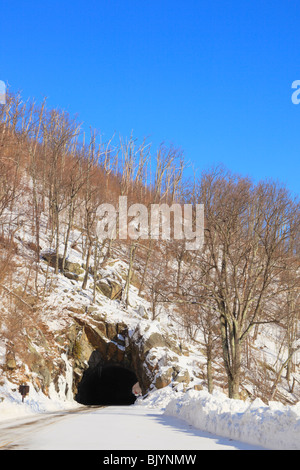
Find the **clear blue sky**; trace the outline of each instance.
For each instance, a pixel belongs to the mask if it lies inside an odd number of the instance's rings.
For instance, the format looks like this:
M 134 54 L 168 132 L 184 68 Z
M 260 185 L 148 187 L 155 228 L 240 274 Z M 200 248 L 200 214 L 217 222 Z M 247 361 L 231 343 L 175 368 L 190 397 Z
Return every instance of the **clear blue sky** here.
M 285 183 L 297 195 L 300 191 L 300 106 L 292 103 L 292 82 L 300 79 L 300 4 L 299 0 L 117 0 L 0 0 L 0 79 L 9 84 L 14 91 L 21 90 L 24 98 L 34 97 L 38 100 L 47 95 L 49 106 L 68 110 L 72 114 L 77 113 L 86 126 L 99 129 L 105 141 L 115 132 L 125 137 L 132 133 L 141 141 L 146 135 L 155 147 L 162 141 L 181 148 L 189 161 L 197 168 L 202 169 L 221 162 L 231 170 L 257 179 L 272 178 Z

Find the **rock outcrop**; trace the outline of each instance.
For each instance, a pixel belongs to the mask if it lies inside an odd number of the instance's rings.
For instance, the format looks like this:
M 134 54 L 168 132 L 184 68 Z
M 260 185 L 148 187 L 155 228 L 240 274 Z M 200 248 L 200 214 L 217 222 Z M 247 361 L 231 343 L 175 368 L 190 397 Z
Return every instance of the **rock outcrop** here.
M 103 316 L 98 314 L 88 317 L 86 315 L 70 314 L 73 320 L 76 333 L 71 341 L 69 354 L 74 365 L 74 391 L 76 391 L 82 376 L 87 367 L 96 366 L 100 361 L 103 365 L 107 363 L 119 364 L 134 371 L 138 378 L 143 395 L 153 387 L 161 388 L 173 382 L 174 384 L 182 382 L 189 384 L 189 372 L 181 369 L 178 364 L 181 353 L 180 348 L 175 339 L 159 331 L 158 325 L 149 326 L 139 323 L 133 330 L 123 322 L 112 323 Z M 93 352 L 97 352 L 93 359 L 92 363 Z
M 113 322 L 98 310 L 85 312 L 72 308 L 68 313 L 69 318 L 68 327 L 62 330 L 50 342 L 36 327 L 33 332 L 28 332 L 28 351 L 22 367 L 27 371 L 24 377 L 35 386 L 36 390 L 41 389 L 45 394 L 49 393 L 50 387 L 54 388 L 59 395 L 67 397 L 71 389 L 75 398 L 80 383 L 86 370 L 101 365 L 113 364 L 121 366 L 133 371 L 136 375 L 143 395 L 152 389 L 165 387 L 171 383 L 175 386 L 180 383 L 188 386 L 189 380 L 189 374 L 179 366 L 179 358 L 181 354 L 181 350 L 175 338 L 168 336 L 167 332 L 162 330 L 159 322 L 151 323 L 143 319 L 134 326 L 122 322 Z M 13 373 L 19 368 L 13 351 L 9 351 L 6 358 L 6 369 Z M 72 384 L 66 382 L 67 364 L 72 371 Z
M 84 271 L 80 264 L 66 260 L 63 275 L 72 280 L 68 289 L 62 288 L 58 291 L 60 296 L 53 311 L 53 320 L 47 311 L 44 325 L 48 325 L 49 320 L 54 322 L 55 326 L 52 330 L 45 326 L 43 332 L 36 323 L 27 328 L 25 335 L 26 350 L 19 356 L 13 346 L 7 349 L 4 366 L 7 373 L 12 377 L 20 377 L 26 381 L 31 382 L 37 390 L 41 389 L 47 396 L 53 387 L 60 397 L 69 397 L 71 391 L 75 397 L 80 383 L 87 369 L 108 364 L 120 365 L 134 372 L 138 380 L 143 395 L 155 388 L 159 389 L 170 384 L 188 386 L 190 379 L 188 371 L 181 368 L 179 358 L 183 353 L 177 339 L 169 334 L 158 321 L 149 320 L 146 308 L 141 304 L 137 307 L 133 316 L 124 310 L 121 303 L 114 303 L 121 299 L 126 270 L 121 262 L 110 262 L 101 273 L 90 277 L 90 286 L 94 285 L 100 295 L 97 302 L 93 305 L 85 303 L 77 304 L 74 297 L 79 293 L 76 299 L 82 301 L 84 294 L 73 280 L 77 280 Z M 56 253 L 47 253 L 42 256 L 53 267 L 56 262 Z M 112 310 L 122 321 L 113 319 L 106 311 L 113 304 Z M 67 301 L 64 308 L 59 306 L 65 293 Z M 59 255 L 59 266 L 62 260 Z

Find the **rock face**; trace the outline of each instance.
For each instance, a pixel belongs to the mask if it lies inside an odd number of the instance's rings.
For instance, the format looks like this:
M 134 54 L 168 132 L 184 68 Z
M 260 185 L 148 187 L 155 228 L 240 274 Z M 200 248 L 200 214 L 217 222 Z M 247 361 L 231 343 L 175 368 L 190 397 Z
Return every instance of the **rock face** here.
M 6 354 L 5 368 L 9 370 L 14 370 L 17 366 L 14 353 L 10 351 Z
M 64 268 L 65 274 L 71 273 L 78 276 L 84 273 L 84 270 L 79 263 L 68 261 L 70 260 L 66 259 Z M 55 267 L 57 257 L 55 252 L 47 252 L 42 254 L 42 259 L 45 260 L 51 267 Z M 63 257 L 60 255 L 58 255 L 58 264 L 60 270 L 62 267 Z
M 166 332 L 161 331 L 158 324 L 150 325 L 140 323 L 132 331 L 124 322 L 112 323 L 103 316 L 95 314 L 91 317 L 75 314 L 71 314 L 74 323 L 70 343 L 70 350 L 69 355 L 73 364 L 74 377 L 73 384 L 73 391 L 76 395 L 79 384 L 86 369 L 95 367 L 100 364 L 104 365 L 109 363 L 121 365 L 134 372 L 138 379 L 143 395 L 153 388 L 163 388 L 171 383 L 175 385 L 181 383 L 188 385 L 190 377 L 188 371 L 180 368 L 178 364 L 181 351 L 175 338 L 170 338 Z
M 175 338 L 170 338 L 166 331 L 162 331 L 158 322 L 147 322 L 147 314 L 141 315 L 141 322 L 134 327 L 130 326 L 123 322 L 111 322 L 104 313 L 100 313 L 97 308 L 86 311 L 70 307 L 68 307 L 70 323 L 66 331 L 62 331 L 56 338 L 57 345 L 63 349 L 73 369 L 73 381 L 72 388 L 75 395 L 83 375 L 88 368 L 105 365 L 110 363 L 121 365 L 134 372 L 138 379 L 143 394 L 153 387 L 161 388 L 171 383 L 189 383 L 188 372 L 180 370 L 178 363 L 178 356 L 182 354 Z M 58 374 L 64 374 L 66 370 L 65 364 L 58 357 L 56 363 L 51 363 L 32 340 L 28 346 L 30 352 L 28 360 L 30 370 L 39 376 L 45 390 L 49 388 L 51 382 L 55 383 L 57 389 Z M 93 275 L 95 286 L 97 291 L 111 301 L 121 299 L 124 278 L 127 274 L 126 269 L 118 262 L 109 262 L 106 268 L 108 273 L 100 278 Z M 75 282 L 83 272 L 82 266 L 66 259 L 63 275 Z M 53 267 L 56 262 L 56 253 L 43 253 L 43 259 Z M 60 254 L 58 260 L 59 268 L 63 263 Z M 14 368 L 14 362 L 10 359 L 10 367 Z M 42 345 L 45 350 L 50 349 L 44 344 Z
M 112 300 L 117 300 L 121 298 L 122 294 L 122 285 L 119 283 L 110 279 L 100 279 L 102 280 L 96 282 L 96 289 L 101 293 L 107 297 Z
M 143 394 L 147 392 L 151 387 L 162 388 L 171 382 L 174 375 L 175 368 L 178 362 L 178 355 L 180 355 L 180 349 L 175 340 L 168 337 L 168 335 L 160 332 L 158 327 L 154 328 L 149 327 L 144 329 L 138 324 L 131 338 L 132 362 L 141 386 Z
M 68 312 L 69 318 L 68 327 L 57 334 L 51 344 L 36 328 L 28 336 L 28 353 L 26 359 L 26 365 L 33 377 L 32 383 L 36 385 L 36 389 L 42 389 L 44 393 L 48 394 L 50 386 L 55 388 L 56 392 L 65 397 L 69 396 L 71 386 L 74 398 L 86 370 L 97 366 L 118 365 L 134 372 L 138 380 L 143 395 L 153 388 L 161 388 L 171 384 L 189 384 L 189 375 L 187 371 L 180 368 L 178 364 L 181 351 L 175 338 L 170 338 L 166 332 L 162 331 L 158 322 L 150 323 L 143 319 L 134 327 L 129 327 L 125 322 L 111 322 L 106 316 L 98 311 L 83 312 L 74 308 Z M 17 367 L 16 358 L 11 350 L 6 358 L 6 369 L 13 373 Z M 72 384 L 64 382 L 68 369 L 68 364 L 72 371 Z

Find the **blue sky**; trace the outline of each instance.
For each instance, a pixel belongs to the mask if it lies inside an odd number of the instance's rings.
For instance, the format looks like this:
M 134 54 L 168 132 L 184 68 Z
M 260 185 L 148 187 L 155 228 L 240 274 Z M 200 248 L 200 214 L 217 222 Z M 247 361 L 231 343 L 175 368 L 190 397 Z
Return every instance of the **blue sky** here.
M 171 143 L 182 149 L 188 161 L 201 170 L 221 162 L 234 172 L 250 176 L 256 180 L 270 178 L 284 182 L 292 192 L 299 194 L 300 154 L 300 106 L 292 103 L 292 83 L 300 78 L 300 0 L 218 0 L 84 0 L 31 0 L 0 0 L 0 79 L 11 86 L 14 91 L 21 90 L 24 98 L 33 97 L 39 100 L 47 95 L 49 107 L 58 107 L 78 116 L 80 121 L 99 130 L 105 141 L 115 133 L 127 138 L 131 132 L 141 141 L 146 135 L 155 148 L 162 142 Z

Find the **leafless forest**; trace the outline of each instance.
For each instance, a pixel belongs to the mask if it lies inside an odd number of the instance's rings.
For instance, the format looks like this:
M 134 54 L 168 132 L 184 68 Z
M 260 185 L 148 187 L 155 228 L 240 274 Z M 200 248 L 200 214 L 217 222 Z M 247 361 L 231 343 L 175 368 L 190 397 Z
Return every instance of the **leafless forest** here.
M 76 227 L 81 234 L 76 243 L 82 248 L 85 271 L 81 288 L 86 290 L 89 273 L 97 274 L 97 269 L 111 257 L 121 253 L 128 264 L 128 275 L 122 298 L 125 308 L 129 301 L 129 286 L 134 276 L 140 294 L 151 302 L 153 319 L 158 318 L 162 309 L 171 306 L 172 319 L 183 329 L 188 340 L 197 344 L 206 357 L 206 378 L 209 391 L 214 389 L 218 369 L 222 371 L 229 397 L 238 399 L 246 375 L 251 377 L 258 395 L 265 400 L 279 399 L 278 386 L 282 381 L 292 396 L 299 379 L 299 353 L 300 261 L 300 218 L 299 203 L 282 184 L 271 181 L 254 182 L 247 177 L 233 174 L 221 167 L 214 167 L 192 177 L 182 151 L 172 146 L 161 145 L 155 150 L 146 138 L 139 142 L 134 136 L 124 139 L 116 135 L 104 143 L 100 132 L 91 129 L 87 136 L 78 121 L 63 111 L 48 108 L 46 99 L 41 105 L 32 101 L 24 102 L 19 94 L 9 93 L 6 105 L 0 109 L 0 294 L 9 311 L 0 321 L 1 335 L 6 335 L 8 341 L 19 337 L 21 347 L 22 329 L 27 322 L 38 321 L 38 312 L 51 288 L 51 271 L 45 271 L 40 244 L 41 233 L 47 233 L 48 251 L 55 254 L 55 273 L 64 273 L 72 230 Z M 96 229 L 96 211 L 103 202 L 117 206 L 120 195 L 126 195 L 130 204 L 139 203 L 148 207 L 152 204 L 204 204 L 205 224 L 205 243 L 200 250 L 186 250 L 185 243 L 179 240 L 164 241 L 151 239 L 98 240 Z M 278 357 L 277 366 L 272 369 L 257 359 L 255 340 L 274 326 L 279 333 L 274 354 Z M 33 236 L 24 257 L 24 274 L 21 285 L 15 286 L 14 275 L 20 261 L 16 242 L 25 224 Z

